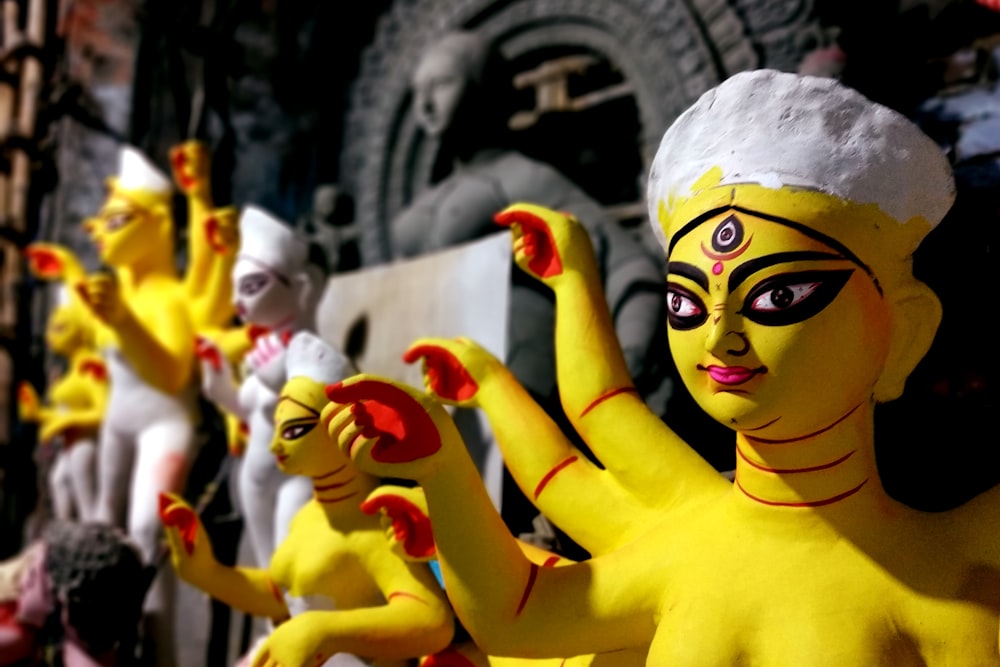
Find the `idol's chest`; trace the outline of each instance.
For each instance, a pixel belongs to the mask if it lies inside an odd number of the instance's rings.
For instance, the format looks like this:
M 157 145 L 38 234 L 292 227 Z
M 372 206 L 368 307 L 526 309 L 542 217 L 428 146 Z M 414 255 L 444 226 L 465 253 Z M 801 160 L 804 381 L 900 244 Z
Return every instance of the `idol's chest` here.
M 909 531 L 898 531 L 888 525 L 881 539 L 862 545 L 832 530 L 792 531 L 749 525 L 714 525 L 710 522 L 679 532 L 677 541 L 663 551 L 662 570 L 665 574 L 656 635 L 649 654 L 648 665 L 708 666 L 761 665 L 779 667 L 798 665 L 1000 665 L 997 645 L 1000 574 L 973 566 L 943 552 L 949 545 L 935 545 Z

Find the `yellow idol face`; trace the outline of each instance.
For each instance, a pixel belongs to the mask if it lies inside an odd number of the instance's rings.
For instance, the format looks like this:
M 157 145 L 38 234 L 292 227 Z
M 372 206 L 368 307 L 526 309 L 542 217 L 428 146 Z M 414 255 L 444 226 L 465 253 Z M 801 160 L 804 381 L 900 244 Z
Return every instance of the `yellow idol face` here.
M 143 256 L 148 246 L 156 241 L 150 238 L 151 229 L 147 222 L 150 215 L 148 211 L 119 193 L 112 193 L 105 202 L 97 216 L 89 218 L 84 222 L 84 228 L 94 244 L 102 262 L 110 266 L 127 266 Z
M 293 377 L 283 387 L 274 415 L 275 430 L 270 449 L 280 469 L 287 474 L 321 477 L 343 467 L 348 461 L 339 448 L 329 437 L 320 419 L 320 414 L 324 406 L 329 402 L 324 393 L 324 385 L 303 377 Z
M 869 271 L 850 251 L 835 241 L 792 221 L 769 219 L 728 209 L 676 234 L 668 260 L 668 305 L 669 342 L 680 376 L 699 405 L 712 417 L 735 430 L 763 439 L 796 439 L 831 426 L 869 400 L 885 360 L 889 344 L 890 313 L 885 301 Z

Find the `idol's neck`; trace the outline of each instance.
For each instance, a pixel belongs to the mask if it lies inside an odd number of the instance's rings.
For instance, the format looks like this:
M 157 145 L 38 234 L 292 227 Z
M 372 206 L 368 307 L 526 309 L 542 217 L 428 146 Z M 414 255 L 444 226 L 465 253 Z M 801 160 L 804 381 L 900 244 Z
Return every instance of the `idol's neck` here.
M 741 499 L 754 505 L 781 508 L 823 508 L 836 509 L 868 503 L 883 505 L 887 498 L 878 475 L 874 452 L 873 404 L 865 402 L 823 426 L 797 437 L 779 440 L 769 440 L 743 433 L 737 433 L 737 452 L 734 491 Z
M 343 463 L 312 477 L 314 500 L 321 506 L 328 517 L 333 518 L 349 514 L 358 514 L 359 506 L 371 491 L 378 486 L 378 479 L 361 472 L 351 463 Z

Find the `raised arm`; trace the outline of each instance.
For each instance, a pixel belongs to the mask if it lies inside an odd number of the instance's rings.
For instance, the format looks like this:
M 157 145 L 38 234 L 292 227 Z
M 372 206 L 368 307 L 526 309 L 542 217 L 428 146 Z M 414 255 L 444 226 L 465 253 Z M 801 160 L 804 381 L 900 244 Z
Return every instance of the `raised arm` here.
M 425 387 L 430 394 L 449 404 L 484 409 L 508 468 L 520 488 L 536 507 L 574 540 L 593 555 L 604 553 L 643 530 L 655 512 L 623 488 L 615 477 L 595 465 L 573 444 L 502 363 L 485 349 L 464 337 L 453 340 L 425 339 L 416 341 L 403 357 L 410 363 L 422 358 Z
M 416 479 L 425 490 L 448 595 L 475 642 L 489 654 L 559 657 L 609 651 L 649 643 L 653 634 L 653 603 L 643 598 L 648 588 L 641 579 L 646 574 L 633 566 L 614 578 L 607 576 L 615 564 L 598 564 L 598 559 L 562 567 L 542 567 L 527 558 L 493 507 L 453 422 L 442 406 L 429 397 L 403 385 L 363 375 L 327 389 L 331 402 L 322 415 L 338 445 L 362 468 L 375 475 Z M 627 607 L 607 601 L 620 600 L 627 596 L 633 604 Z
M 497 223 L 511 227 L 516 264 L 551 288 L 556 296 L 556 368 L 561 401 L 569 420 L 607 470 L 644 502 L 659 506 L 687 496 L 689 485 L 703 489 L 725 483 L 718 473 L 646 407 L 634 386 L 619 345 L 603 293 L 595 257 L 586 231 L 573 216 L 530 204 L 515 204 L 497 215 Z
M 209 538 L 194 509 L 178 496 L 163 493 L 160 497 L 159 514 L 164 526 L 172 564 L 182 579 L 211 596 L 248 614 L 279 620 L 288 617 L 288 610 L 280 593 L 271 580 L 266 569 L 231 567 L 220 564 L 215 558 Z
M 117 343 L 124 356 L 147 383 L 169 394 L 175 394 L 183 389 L 190 379 L 194 364 L 194 333 L 186 305 L 173 285 L 165 281 L 157 292 L 143 296 L 149 300 L 141 313 L 123 298 L 116 277 L 106 272 L 98 272 L 77 285 L 78 294 L 93 314 L 116 333 Z
M 170 155 L 174 181 L 186 197 L 188 206 L 188 263 L 184 279 L 184 287 L 189 301 L 193 322 L 198 329 L 226 326 L 233 317 L 231 274 L 238 247 L 237 211 L 231 207 L 215 208 L 211 191 L 211 161 L 206 145 L 197 141 L 188 141 L 172 148 Z
M 60 381 L 76 383 L 86 400 L 86 404 L 71 408 L 58 408 L 48 410 L 47 418 L 43 421 L 38 437 L 43 443 L 68 429 L 98 430 L 103 420 L 106 407 L 109 389 L 107 369 L 102 359 L 96 355 L 88 354 L 73 360 L 73 366 L 69 375 Z

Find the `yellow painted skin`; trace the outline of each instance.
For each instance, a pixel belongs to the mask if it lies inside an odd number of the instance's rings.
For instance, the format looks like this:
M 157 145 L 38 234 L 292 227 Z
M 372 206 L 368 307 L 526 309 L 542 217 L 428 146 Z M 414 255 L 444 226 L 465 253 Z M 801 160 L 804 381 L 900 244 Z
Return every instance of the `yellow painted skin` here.
M 50 316 L 46 331 L 46 343 L 51 351 L 66 358 L 69 368 L 48 388 L 46 404 L 42 405 L 32 387 L 26 383 L 19 388 L 19 418 L 25 422 L 39 423 L 39 441 L 45 443 L 60 435 L 66 436 L 68 446 L 81 437 L 94 437 L 100 425 L 107 400 L 108 382 L 104 362 L 93 347 L 93 332 L 90 328 L 89 318 L 83 317 L 78 305 L 71 302 L 55 309 Z
M 431 399 L 420 399 L 443 439 L 437 453 L 403 464 L 375 460 L 370 453 L 378 438 L 359 437 L 359 430 L 342 430 L 339 441 L 368 472 L 416 479 L 426 491 L 449 597 L 472 636 L 489 651 L 518 655 L 554 655 L 648 647 L 647 665 L 997 665 L 1000 622 L 1000 505 L 995 488 L 950 513 L 925 514 L 903 506 L 884 493 L 875 464 L 873 418 L 875 404 L 898 397 L 911 370 L 926 352 L 940 318 L 940 305 L 930 290 L 913 279 L 908 262 L 879 247 L 905 228 L 874 210 L 814 193 L 740 186 L 712 189 L 702 200 L 661 207 L 665 235 L 673 241 L 669 261 L 670 346 L 682 378 L 704 410 L 736 431 L 737 481 L 728 484 L 633 395 L 600 294 L 591 250 L 577 223 L 567 215 L 524 204 L 512 209 L 515 259 L 528 272 L 543 243 L 551 243 L 562 268 L 542 278 L 557 296 L 557 363 L 562 400 L 574 426 L 626 493 L 658 511 L 618 546 L 582 564 L 535 570 L 492 510 L 454 429 Z M 734 215 L 743 236 L 732 253 L 712 252 L 712 237 L 731 224 Z M 723 211 L 678 234 L 685 224 L 721 204 L 745 209 Z M 594 490 L 585 484 L 575 490 L 582 504 Z M 587 518 L 619 530 L 599 511 Z M 888 240 L 870 238 L 888 228 Z
M 327 403 L 322 384 L 298 376 L 285 384 L 275 414 L 276 433 L 272 446 L 283 472 L 314 477 L 315 496 L 294 518 L 287 538 L 278 548 L 268 569 L 228 567 L 216 562 L 203 527 L 198 523 L 191 553 L 187 554 L 180 529 L 168 525 L 166 530 L 174 565 L 181 577 L 216 598 L 248 613 L 280 620 L 290 615 L 283 596 L 325 598 L 333 603 L 337 611 L 305 611 L 281 623 L 254 654 L 253 667 L 295 667 L 318 664 L 334 653 L 344 652 L 376 659 L 378 665 L 405 664 L 405 660 L 437 652 L 449 644 L 453 633 L 453 617 L 445 597 L 427 565 L 401 559 L 393 551 L 378 517 L 363 513 L 358 505 L 380 482 L 356 469 L 332 442 L 320 422 L 320 411 Z M 183 507 L 183 501 L 174 497 L 172 506 Z
M 186 387 L 194 369 L 194 338 L 197 331 L 215 332 L 228 326 L 233 317 L 230 275 L 236 252 L 235 210 L 213 208 L 207 180 L 208 156 L 201 144 L 190 142 L 174 149 L 173 156 L 186 155 L 184 172 L 174 171 L 189 201 L 188 267 L 183 277 L 179 276 L 174 264 L 173 223 L 170 198 L 143 191 L 129 191 L 120 187 L 115 179 L 110 179 L 108 196 L 98 214 L 85 222 L 86 230 L 97 247 L 100 258 L 114 273 L 100 272 L 85 277 L 76 287 L 95 317 L 103 324 L 99 332 L 98 347 L 114 345 L 122 352 L 145 382 L 171 395 Z

